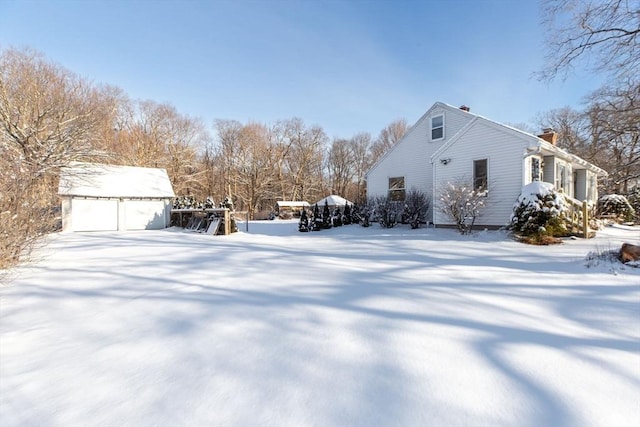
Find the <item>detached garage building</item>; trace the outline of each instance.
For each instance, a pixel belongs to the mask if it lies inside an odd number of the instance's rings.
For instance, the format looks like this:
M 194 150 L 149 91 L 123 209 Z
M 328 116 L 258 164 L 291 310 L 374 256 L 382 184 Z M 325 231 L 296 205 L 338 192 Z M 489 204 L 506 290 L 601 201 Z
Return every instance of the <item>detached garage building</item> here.
M 82 163 L 77 162 L 62 170 L 59 187 L 59 194 L 62 200 L 62 231 L 116 231 L 154 229 L 161 229 L 169 226 L 172 201 L 175 196 L 168 175 L 164 169 Z

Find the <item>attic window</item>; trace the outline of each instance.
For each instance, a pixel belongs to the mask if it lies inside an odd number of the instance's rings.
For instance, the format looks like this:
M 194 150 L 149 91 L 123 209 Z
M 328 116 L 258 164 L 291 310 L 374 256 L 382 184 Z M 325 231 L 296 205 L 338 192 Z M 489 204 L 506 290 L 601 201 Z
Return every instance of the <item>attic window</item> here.
M 431 117 L 431 141 L 439 140 L 444 138 L 444 115 L 441 114 L 436 116 Z

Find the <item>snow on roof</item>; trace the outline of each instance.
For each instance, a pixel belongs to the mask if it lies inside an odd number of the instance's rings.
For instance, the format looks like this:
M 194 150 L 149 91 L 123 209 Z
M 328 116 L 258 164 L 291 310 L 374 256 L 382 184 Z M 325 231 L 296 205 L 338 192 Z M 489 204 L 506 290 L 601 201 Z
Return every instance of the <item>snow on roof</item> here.
M 315 203 L 319 206 L 324 205 L 326 200 L 329 206 L 344 206 L 348 203 L 353 205 L 353 203 L 339 196 L 335 195 L 330 195 L 326 197 Z
M 277 205 L 280 207 L 284 206 L 285 207 L 308 207 L 310 206 L 308 202 L 304 201 L 277 201 Z
M 68 167 L 62 169 L 60 179 L 59 194 L 69 196 L 102 197 L 166 198 L 175 196 L 170 180 L 165 169 L 114 165 L 95 164 L 75 162 Z

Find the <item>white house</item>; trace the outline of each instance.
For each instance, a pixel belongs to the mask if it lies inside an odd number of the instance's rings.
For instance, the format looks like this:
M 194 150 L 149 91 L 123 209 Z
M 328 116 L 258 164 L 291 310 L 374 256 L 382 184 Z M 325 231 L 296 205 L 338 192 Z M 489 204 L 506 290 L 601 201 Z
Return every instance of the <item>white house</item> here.
M 549 130 L 538 136 L 496 122 L 470 112 L 467 106 L 457 108 L 437 101 L 408 131 L 398 143 L 370 169 L 367 175 L 367 190 L 369 196 L 388 195 L 397 200 L 404 200 L 407 189 L 416 188 L 431 197 L 432 207 L 428 220 L 436 225 L 448 226 L 453 224 L 451 220 L 440 212 L 437 205 L 439 199 L 438 192 L 446 183 L 464 180 L 472 184 L 475 188 L 486 190 L 487 204 L 476 224 L 481 227 L 499 227 L 508 224 L 513 207 L 522 187 L 535 180 L 551 182 L 567 196 L 578 200 L 597 201 L 597 177 L 608 175 L 605 171 L 586 161 L 557 147 L 555 143 L 556 134 Z
M 63 231 L 102 231 L 160 229 L 169 227 L 172 201 L 175 196 L 168 175 L 164 169 L 82 163 L 77 162 L 62 170 L 58 192 L 62 202 L 62 223 Z

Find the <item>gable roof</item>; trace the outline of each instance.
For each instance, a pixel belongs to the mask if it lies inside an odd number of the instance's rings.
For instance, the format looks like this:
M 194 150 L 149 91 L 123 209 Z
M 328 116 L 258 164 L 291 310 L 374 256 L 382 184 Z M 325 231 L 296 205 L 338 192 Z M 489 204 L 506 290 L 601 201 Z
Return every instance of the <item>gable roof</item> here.
M 420 127 L 421 123 L 429 118 L 434 110 L 441 109 L 456 113 L 476 115 L 467 111 L 439 101 L 437 101 L 411 126 L 399 141 L 398 141 L 368 169 L 366 175 L 373 171 L 385 158 L 389 156 L 392 151 L 406 140 L 416 129 Z
M 59 195 L 68 196 L 101 197 L 117 198 L 121 197 L 134 198 L 171 198 L 175 196 L 170 180 L 165 169 L 114 165 L 110 165 L 75 162 L 61 170 L 59 188 Z
M 581 166 L 601 176 L 608 176 L 607 172 L 593 164 L 537 136 L 513 127 L 492 120 L 480 115 L 470 113 L 476 117 L 460 129 L 453 137 L 434 152 L 430 159 L 432 163 L 452 146 L 478 122 L 482 122 L 497 131 L 506 132 L 517 138 L 527 142 L 529 150 L 538 150 L 543 151 L 548 154 L 555 155 L 573 163 Z

